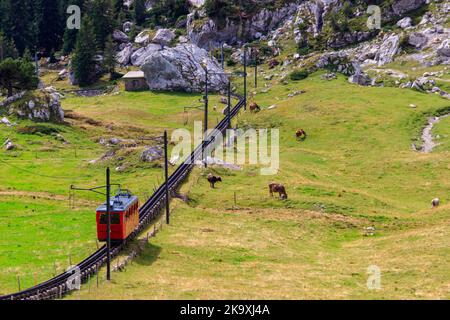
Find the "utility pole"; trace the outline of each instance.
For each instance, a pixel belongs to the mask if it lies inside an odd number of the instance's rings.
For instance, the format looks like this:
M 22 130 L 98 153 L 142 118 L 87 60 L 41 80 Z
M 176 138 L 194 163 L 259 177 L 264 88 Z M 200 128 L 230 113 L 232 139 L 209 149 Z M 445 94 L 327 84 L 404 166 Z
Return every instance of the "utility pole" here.
M 208 98 L 209 90 L 208 86 L 209 78 L 209 73 L 206 65 L 205 68 L 205 74 L 206 78 L 205 89 L 205 95 L 204 100 L 205 104 L 204 111 L 204 142 L 202 143 L 206 142 L 208 129 L 208 117 L 209 97 Z M 205 163 L 205 168 L 207 168 L 207 157 L 206 150 L 207 149 L 203 148 L 203 155 Z
M 107 253 L 107 280 L 110 281 L 111 277 L 111 204 L 110 206 L 111 198 L 111 186 L 116 186 L 121 188 L 121 184 L 110 184 L 110 170 L 109 166 L 106 170 L 106 185 L 90 188 L 78 188 L 72 185 L 71 186 L 71 190 L 86 191 L 94 192 L 95 193 L 103 195 L 101 196 L 106 196 L 106 207 L 107 229 L 107 237 L 106 241 Z M 98 191 L 100 189 L 106 189 L 106 193 Z
M 244 102 L 245 100 L 244 110 L 247 110 L 247 55 L 246 46 L 244 46 Z
M 257 49 L 256 48 L 254 52 L 255 66 L 255 78 L 254 80 L 255 86 L 256 89 L 258 85 L 258 65 L 259 53 Z
M 110 193 L 111 189 L 110 180 L 110 168 L 108 167 L 106 171 L 106 196 L 107 224 L 107 280 L 110 281 L 111 279 L 111 221 L 110 210 L 111 212 L 110 203 Z
M 231 80 L 228 81 L 228 82 L 227 103 L 227 113 L 228 125 L 227 129 L 230 129 L 231 127 Z
M 170 225 L 170 216 L 169 191 L 169 187 L 168 182 L 169 184 L 168 164 L 168 138 L 167 131 L 165 131 L 164 134 L 164 140 L 165 160 L 165 184 L 166 204 L 166 223 Z

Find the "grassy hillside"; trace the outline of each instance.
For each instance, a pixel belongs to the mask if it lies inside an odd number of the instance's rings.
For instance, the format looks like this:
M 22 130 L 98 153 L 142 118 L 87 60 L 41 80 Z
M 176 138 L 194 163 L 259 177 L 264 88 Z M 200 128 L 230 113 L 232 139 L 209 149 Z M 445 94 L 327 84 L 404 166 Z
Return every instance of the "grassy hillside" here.
M 412 151 L 411 144 L 417 140 L 428 116 L 449 106 L 449 102 L 439 97 L 402 89 L 362 87 L 349 84 L 342 76 L 332 81 L 322 80 L 318 73 L 303 81 L 282 85 L 274 85 L 266 94 L 257 89 L 256 101 L 264 107 L 262 113 L 240 115 L 239 126 L 259 128 L 279 127 L 281 131 L 281 167 L 278 176 L 261 176 L 257 167 L 245 166 L 242 172 L 213 168 L 205 172 L 197 168 L 181 191 L 189 194 L 190 200 L 187 204 L 175 201 L 173 224 L 161 231 L 146 247 L 143 255 L 134 261 L 124 273 L 114 274 L 112 283 L 101 283 L 100 288 L 84 286 L 83 291 L 70 296 L 74 299 L 157 299 L 162 298 L 177 299 L 360 298 L 448 298 L 449 277 L 445 267 L 449 261 L 449 242 L 450 196 L 449 152 L 445 149 L 438 149 L 429 155 Z M 382 274 L 382 289 L 374 292 L 367 289 L 367 268 L 372 265 L 380 266 Z M 286 184 L 289 200 L 285 201 L 269 197 L 267 185 L 271 180 Z M 222 175 L 224 182 L 211 191 L 204 175 L 210 170 Z M 297 128 L 304 128 L 308 134 L 307 141 L 301 142 L 294 139 Z M 439 196 L 443 205 L 439 209 L 431 210 L 430 200 Z M 288 94 L 300 89 L 305 90 L 304 94 L 288 99 Z M 375 235 L 367 235 L 367 227 L 375 227 Z M 446 130 L 445 119 L 435 130 Z M 278 107 L 270 111 L 265 108 L 274 104 Z M 447 139 L 442 131 L 441 143 Z M 409 107 L 413 102 L 418 108 Z
M 146 145 L 158 145 L 155 141 L 138 139 L 160 137 L 164 130 L 182 127 L 192 127 L 193 121 L 203 119 L 202 110 L 183 108 L 199 106 L 200 95 L 140 92 L 134 93 L 121 92 L 120 94 L 88 98 L 69 95 L 62 103 L 67 115 L 65 125 L 38 124 L 7 116 L 11 122 L 17 122 L 16 126 L 10 127 L 0 124 L 0 142 L 10 138 L 19 148 L 14 151 L 0 150 L 0 230 L 1 237 L 0 256 L 0 295 L 18 290 L 17 275 L 21 280 L 21 289 L 29 287 L 37 282 L 41 282 L 66 269 L 70 262 L 77 263 L 97 249 L 94 210 L 104 199 L 98 195 L 86 193 L 77 193 L 74 208 L 69 205 L 69 189 L 71 185 L 86 187 L 104 185 L 105 166 L 110 165 L 113 170 L 112 180 L 131 190 L 144 201 L 164 178 L 160 163 L 141 163 L 138 158 Z M 137 148 L 106 147 L 99 144 L 100 139 L 108 139 L 113 137 L 138 141 Z M 112 149 L 118 150 L 116 156 L 91 165 L 90 161 L 100 158 Z M 220 114 L 211 110 L 211 125 Z M 218 104 L 218 96 L 212 96 L 212 103 Z M 118 173 L 114 169 L 119 166 L 126 168 Z

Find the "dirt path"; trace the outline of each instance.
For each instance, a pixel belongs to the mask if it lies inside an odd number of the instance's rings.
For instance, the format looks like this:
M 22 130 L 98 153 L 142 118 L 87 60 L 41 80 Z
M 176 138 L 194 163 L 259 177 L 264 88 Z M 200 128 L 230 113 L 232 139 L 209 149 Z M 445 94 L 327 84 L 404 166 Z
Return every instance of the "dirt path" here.
M 423 131 L 422 137 L 423 143 L 422 149 L 421 152 L 425 153 L 429 153 L 433 151 L 433 150 L 438 144 L 435 143 L 433 139 L 432 131 L 433 127 L 436 123 L 439 123 L 441 119 L 445 118 L 450 116 L 450 114 L 449 114 L 438 117 L 432 117 L 428 119 L 428 124 Z

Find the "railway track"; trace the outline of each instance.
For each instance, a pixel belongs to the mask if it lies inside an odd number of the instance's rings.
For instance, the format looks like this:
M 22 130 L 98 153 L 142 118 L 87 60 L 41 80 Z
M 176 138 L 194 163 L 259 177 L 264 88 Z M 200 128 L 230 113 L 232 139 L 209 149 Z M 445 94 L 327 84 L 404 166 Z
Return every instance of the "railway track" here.
M 72 291 L 68 286 L 73 273 L 65 272 L 47 281 L 28 289 L 16 293 L 0 296 L 0 300 L 42 300 L 57 299 Z M 215 140 L 219 132 L 224 133 L 228 127 L 228 115 L 215 127 L 216 131 L 207 136 L 203 142 L 196 148 L 188 159 L 176 169 L 174 173 L 168 179 L 169 189 L 171 193 L 176 190 L 190 173 L 194 166 L 196 161 L 202 159 L 203 153 L 214 146 Z M 166 202 L 165 189 L 166 186 L 164 182 L 155 192 L 140 209 L 140 222 L 138 226 L 126 241 L 134 240 L 160 213 L 165 206 Z M 91 276 L 95 275 L 106 262 L 107 258 L 107 250 L 105 245 L 77 265 L 80 272 L 81 283 L 85 283 Z M 235 95 L 239 100 L 236 106 L 232 108 L 229 116 L 232 119 L 237 115 L 244 105 L 245 101 L 243 97 Z M 127 243 L 111 244 L 111 257 L 117 256 Z

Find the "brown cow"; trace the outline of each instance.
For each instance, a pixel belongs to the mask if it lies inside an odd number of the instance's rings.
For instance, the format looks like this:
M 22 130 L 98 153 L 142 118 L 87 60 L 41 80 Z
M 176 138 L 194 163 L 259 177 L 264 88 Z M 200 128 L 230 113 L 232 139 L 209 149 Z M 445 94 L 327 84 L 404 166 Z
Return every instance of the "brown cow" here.
M 303 139 L 303 140 L 307 138 L 307 134 L 306 131 L 302 130 L 304 129 L 299 129 L 298 131 L 297 129 L 296 136 L 299 139 Z
M 249 108 L 251 112 L 256 112 L 254 113 L 261 111 L 261 109 L 259 105 L 257 103 L 253 102 L 251 104 L 250 102 Z
M 210 184 L 211 188 L 215 189 L 215 184 L 218 182 L 222 182 L 222 178 L 219 176 L 215 176 L 211 174 L 210 173 L 207 177 L 207 179 Z
M 276 183 L 273 183 L 269 185 L 270 196 L 271 194 L 272 198 L 274 193 L 279 193 L 281 199 L 287 199 L 288 197 L 284 185 Z

